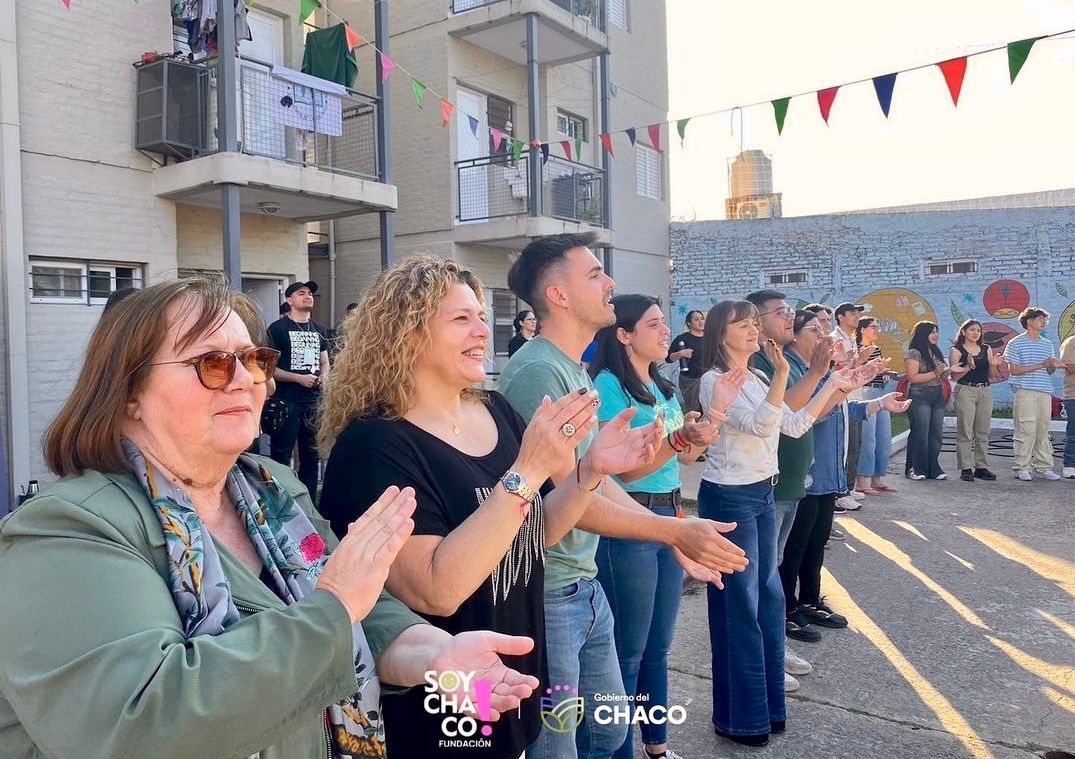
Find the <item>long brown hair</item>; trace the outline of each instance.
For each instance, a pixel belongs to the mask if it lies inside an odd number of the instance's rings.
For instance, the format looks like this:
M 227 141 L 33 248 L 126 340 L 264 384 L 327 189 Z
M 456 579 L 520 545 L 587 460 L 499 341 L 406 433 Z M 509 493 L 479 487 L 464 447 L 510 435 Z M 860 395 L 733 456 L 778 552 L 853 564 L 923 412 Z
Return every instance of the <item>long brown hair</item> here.
M 232 289 L 224 277 L 208 275 L 157 284 L 130 295 L 103 314 L 88 343 L 84 362 L 71 394 L 47 431 L 43 442 L 44 458 L 49 469 L 58 476 L 79 475 L 88 470 L 115 473 L 127 472 L 129 467 L 121 448 L 122 426 L 127 416 L 127 404 L 144 388 L 151 369 L 149 365 L 167 338 L 170 324 L 167 313 L 169 306 L 179 298 L 184 304 L 174 320 L 180 321 L 192 313 L 196 316 L 190 328 L 176 339 L 174 350 L 180 353 L 203 336 L 215 332 L 233 311 L 244 321 L 255 344 L 264 344 L 264 326 L 257 306 L 245 295 Z
M 730 371 L 730 367 L 723 343 L 725 332 L 728 325 L 752 317 L 756 319 L 758 315 L 758 308 L 752 303 L 745 300 L 729 300 L 721 301 L 714 305 L 707 314 L 702 342 L 702 368 L 706 371 L 713 368 L 717 368 L 724 372 Z

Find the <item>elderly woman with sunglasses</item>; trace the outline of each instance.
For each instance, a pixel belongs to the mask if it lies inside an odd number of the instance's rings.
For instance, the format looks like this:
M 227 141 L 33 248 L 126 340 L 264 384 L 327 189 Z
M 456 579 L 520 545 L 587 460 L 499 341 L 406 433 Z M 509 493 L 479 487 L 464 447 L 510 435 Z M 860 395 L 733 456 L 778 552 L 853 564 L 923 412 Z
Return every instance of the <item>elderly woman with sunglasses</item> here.
M 406 687 L 422 684 L 428 671 L 479 671 L 492 682 L 491 717 L 515 708 L 538 683 L 504 666 L 498 655 L 529 651 L 532 640 L 481 631 L 450 636 L 411 613 L 383 590 L 389 567 L 413 527 L 414 491 L 389 487 L 338 542 L 312 509 L 309 495 L 289 469 L 261 457 L 242 455 L 257 431 L 259 414 L 278 353 L 255 345 L 262 332 L 253 303 L 220 281 L 197 278 L 155 285 L 127 298 L 102 318 L 91 338 L 78 382 L 45 438 L 45 461 L 60 480 L 0 522 L 0 692 L 0 756 L 159 757 L 385 757 L 379 702 L 381 684 Z

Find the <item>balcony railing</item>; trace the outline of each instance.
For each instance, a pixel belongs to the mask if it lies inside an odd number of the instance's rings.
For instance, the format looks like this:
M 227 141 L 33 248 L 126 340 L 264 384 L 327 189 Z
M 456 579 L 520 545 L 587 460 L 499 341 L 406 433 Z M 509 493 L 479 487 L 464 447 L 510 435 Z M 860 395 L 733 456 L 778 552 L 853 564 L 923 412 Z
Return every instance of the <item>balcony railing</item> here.
M 554 4 L 570 12 L 575 16 L 585 19 L 593 26 L 601 31 L 605 31 L 605 10 L 606 0 L 549 0 Z M 489 6 L 506 0 L 452 0 L 452 12 L 457 14 L 483 7 Z
M 252 61 L 238 61 L 238 139 L 240 152 L 349 175 L 378 180 L 377 129 L 377 99 L 349 89 L 344 96 L 312 90 L 273 73 L 268 66 Z M 185 161 L 219 151 L 217 116 L 218 77 L 214 62 L 192 64 L 175 60 L 163 60 L 138 66 L 137 149 Z
M 517 163 L 511 154 L 498 154 L 456 162 L 458 194 L 458 218 L 460 222 L 488 221 L 500 218 L 529 215 L 532 204 L 529 177 L 530 155 L 525 153 Z M 585 223 L 603 227 L 607 226 L 603 205 L 604 170 L 551 155 L 541 169 L 542 215 L 568 221 Z

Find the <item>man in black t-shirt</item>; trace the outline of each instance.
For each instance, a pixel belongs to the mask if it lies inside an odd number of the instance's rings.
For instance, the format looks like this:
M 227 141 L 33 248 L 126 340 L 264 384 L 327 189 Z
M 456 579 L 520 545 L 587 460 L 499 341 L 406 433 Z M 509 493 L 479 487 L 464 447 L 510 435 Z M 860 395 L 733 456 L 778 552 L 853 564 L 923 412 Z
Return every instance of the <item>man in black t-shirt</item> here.
M 284 401 L 288 411 L 284 426 L 271 437 L 271 457 L 281 463 L 290 464 L 294 447 L 298 442 L 298 476 L 314 499 L 317 493 L 319 460 L 316 443 L 316 410 L 321 384 L 327 376 L 329 367 L 328 343 L 325 328 L 313 321 L 311 315 L 318 286 L 316 282 L 293 282 L 285 291 L 286 301 L 290 308 L 287 313 L 268 327 L 269 344 L 282 353 L 274 377 L 277 383 L 275 397 Z

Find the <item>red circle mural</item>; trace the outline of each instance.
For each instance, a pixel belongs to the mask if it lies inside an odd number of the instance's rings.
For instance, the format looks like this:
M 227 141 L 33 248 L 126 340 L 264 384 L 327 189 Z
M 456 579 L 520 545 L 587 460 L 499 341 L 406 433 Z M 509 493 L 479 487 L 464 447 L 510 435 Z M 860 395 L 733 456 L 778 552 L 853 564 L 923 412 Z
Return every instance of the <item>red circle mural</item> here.
M 995 354 L 1002 354 L 1008 342 L 1019 333 L 1010 326 L 997 322 L 986 322 L 982 324 L 983 331 L 982 342 L 990 346 Z M 998 367 L 1001 380 L 1007 380 L 1010 374 L 1006 365 L 1002 365 Z
M 1030 304 L 1030 295 L 1025 285 L 1016 280 L 1004 279 L 993 282 L 987 287 L 983 296 L 983 304 L 987 312 L 995 318 L 1008 319 L 1017 317 L 1020 312 Z

